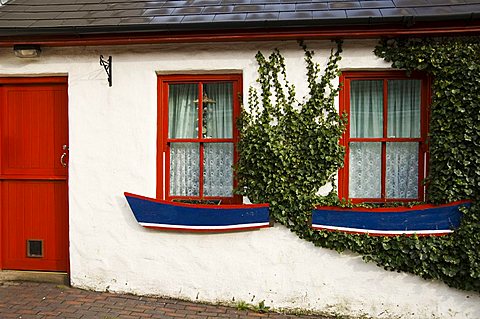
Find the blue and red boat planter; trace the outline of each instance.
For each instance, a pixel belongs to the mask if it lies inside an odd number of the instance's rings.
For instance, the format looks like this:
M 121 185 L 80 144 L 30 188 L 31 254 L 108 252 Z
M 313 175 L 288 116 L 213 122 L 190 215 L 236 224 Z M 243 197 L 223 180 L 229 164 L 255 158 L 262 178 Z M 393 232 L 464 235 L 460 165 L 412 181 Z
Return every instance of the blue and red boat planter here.
M 164 201 L 141 196 L 125 192 L 125 196 L 138 223 L 144 227 L 165 230 L 169 230 L 195 232 L 222 232 L 251 230 L 256 229 L 270 227 L 269 204 L 237 205 L 203 205 Z
M 460 225 L 461 217 L 460 207 L 469 207 L 471 203 L 468 201 L 459 201 L 443 205 L 432 205 L 428 204 L 409 207 L 365 208 L 317 207 L 312 213 L 312 228 L 322 230 L 330 230 L 341 231 L 349 233 L 363 233 L 371 235 L 384 236 L 406 235 L 415 234 L 419 236 L 438 235 L 445 235 L 450 233 Z

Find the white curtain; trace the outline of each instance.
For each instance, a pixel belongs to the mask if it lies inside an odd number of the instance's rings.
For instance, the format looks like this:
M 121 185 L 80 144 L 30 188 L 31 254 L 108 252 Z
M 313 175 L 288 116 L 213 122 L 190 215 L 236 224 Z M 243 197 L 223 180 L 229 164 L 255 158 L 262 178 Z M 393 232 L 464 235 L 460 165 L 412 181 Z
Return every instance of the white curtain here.
M 199 143 L 171 143 L 170 148 L 170 196 L 199 196 L 199 180 L 200 170 Z
M 400 142 L 398 143 L 387 143 L 386 154 L 386 192 L 387 198 L 418 198 L 418 143 L 414 142 Z
M 204 195 L 208 196 L 231 197 L 233 188 L 233 143 L 205 143 L 204 148 Z
M 349 175 L 349 198 L 381 198 L 381 142 L 350 142 Z

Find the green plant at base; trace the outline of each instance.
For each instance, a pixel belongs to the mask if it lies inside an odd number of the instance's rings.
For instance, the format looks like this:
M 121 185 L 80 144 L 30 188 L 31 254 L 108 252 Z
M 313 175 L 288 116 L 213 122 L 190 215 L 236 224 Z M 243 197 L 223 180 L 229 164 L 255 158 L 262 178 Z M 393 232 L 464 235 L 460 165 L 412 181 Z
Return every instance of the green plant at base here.
M 250 304 L 244 301 L 241 301 L 237 302 L 235 306 L 237 310 L 250 310 L 262 313 L 267 312 L 270 310 L 270 307 L 265 305 L 265 300 L 261 300 L 257 305 Z
M 254 305 L 252 309 L 257 312 L 264 313 L 269 311 L 270 307 L 265 305 L 265 300 L 261 300 L 258 305 Z
M 313 53 L 302 44 L 305 54 L 309 97 L 303 104 L 295 101 L 295 87 L 288 82 L 283 58 L 277 49 L 266 59 L 261 53 L 257 54 L 260 94 L 250 87 L 249 99 L 250 113 L 243 110 L 239 124 L 241 139 L 238 147 L 240 158 L 235 170 L 239 181 L 237 192 L 248 197 L 254 202 L 269 202 L 273 217 L 300 237 L 318 246 L 339 251 L 349 250 L 363 255 L 365 261 L 371 261 L 388 270 L 409 272 L 425 278 L 439 279 L 451 286 L 462 289 L 480 291 L 480 205 L 476 204 L 480 198 L 480 61 L 480 48 L 479 39 L 465 39 L 401 39 L 382 41 L 375 51 L 377 55 L 393 63 L 393 67 L 414 71 L 425 71 L 433 76 L 433 96 L 430 114 L 430 153 L 428 191 L 430 203 L 442 203 L 468 198 L 475 202 L 469 210 L 465 209 L 462 224 L 453 234 L 441 237 L 422 237 L 412 236 L 378 237 L 312 230 L 309 226 L 309 217 L 315 204 L 344 206 L 334 191 L 324 197 L 317 195 L 319 188 L 329 182 L 333 184 L 336 172 L 343 164 L 344 150 L 338 143 L 346 124 L 345 116 L 338 115 L 334 106 L 334 99 L 339 89 L 330 84 L 339 73 L 337 64 L 340 59 L 341 44 L 332 52 L 322 77 L 319 65 L 313 62 Z
M 241 301 L 237 302 L 235 306 L 237 310 L 247 310 L 251 308 L 251 305 L 244 301 Z

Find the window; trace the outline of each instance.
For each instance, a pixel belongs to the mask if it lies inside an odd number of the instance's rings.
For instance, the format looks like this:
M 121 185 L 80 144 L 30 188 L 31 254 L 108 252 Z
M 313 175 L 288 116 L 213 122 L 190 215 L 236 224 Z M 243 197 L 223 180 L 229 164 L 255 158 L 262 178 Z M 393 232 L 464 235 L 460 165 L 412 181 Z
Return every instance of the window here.
M 392 71 L 388 72 L 346 72 L 342 74 L 343 89 L 340 98 L 340 111 L 348 113 L 348 126 L 341 143 L 346 147 L 346 163 L 339 175 L 339 196 L 357 202 L 413 201 L 424 200 L 424 187 L 423 182 L 427 157 L 426 147 L 427 121 L 427 111 L 429 84 L 426 78 L 420 75 L 407 76 L 404 72 Z
M 241 197 L 233 194 L 234 183 L 233 166 L 237 156 L 235 142 L 238 137 L 236 122 L 240 110 L 241 75 L 170 75 L 168 76 L 159 76 L 159 105 L 158 134 L 157 197 L 169 200 L 221 200 L 221 203 L 241 203 Z

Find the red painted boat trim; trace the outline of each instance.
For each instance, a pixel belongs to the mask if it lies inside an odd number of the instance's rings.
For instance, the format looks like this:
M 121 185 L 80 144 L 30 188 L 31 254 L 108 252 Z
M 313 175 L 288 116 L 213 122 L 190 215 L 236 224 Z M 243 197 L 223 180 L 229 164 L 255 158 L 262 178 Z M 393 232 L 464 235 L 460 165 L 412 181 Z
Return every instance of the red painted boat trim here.
M 330 210 L 347 211 L 370 212 L 409 212 L 407 211 L 426 209 L 438 207 L 445 207 L 454 206 L 466 203 L 471 203 L 471 200 L 462 200 L 458 201 L 445 204 L 437 205 L 429 204 L 425 204 L 417 205 L 410 207 L 380 207 L 372 208 L 358 207 L 346 208 L 331 206 L 317 206 L 316 209 L 319 210 Z
M 183 207 L 211 209 L 223 209 L 221 210 L 230 209 L 241 209 L 246 207 L 253 208 L 269 207 L 269 204 L 259 204 L 237 205 L 220 205 L 198 204 L 182 203 L 155 199 L 134 194 L 126 192 L 123 195 L 127 196 L 146 200 L 169 205 Z M 152 228 L 157 228 L 156 226 Z M 254 227 L 257 228 L 259 227 Z
M 64 36 L 58 36 L 51 34 L 40 36 L 9 36 L 0 38 L 0 47 L 11 47 L 16 44 L 37 44 L 43 46 L 74 46 L 107 45 L 147 44 L 162 43 L 188 43 L 211 42 L 257 41 L 310 39 L 359 38 L 372 38 L 406 36 L 440 36 L 467 35 L 480 32 L 480 26 L 476 21 L 470 22 L 470 26 L 465 26 L 465 21 L 457 23 L 442 23 L 418 24 L 409 28 L 394 25 L 379 27 L 371 25 L 367 26 L 334 27 L 302 28 L 293 28 L 289 30 L 277 29 L 252 29 L 247 32 L 242 30 L 202 31 L 197 32 L 187 31 L 183 32 L 153 33 L 142 32 L 136 33 L 81 35 L 77 34 Z

